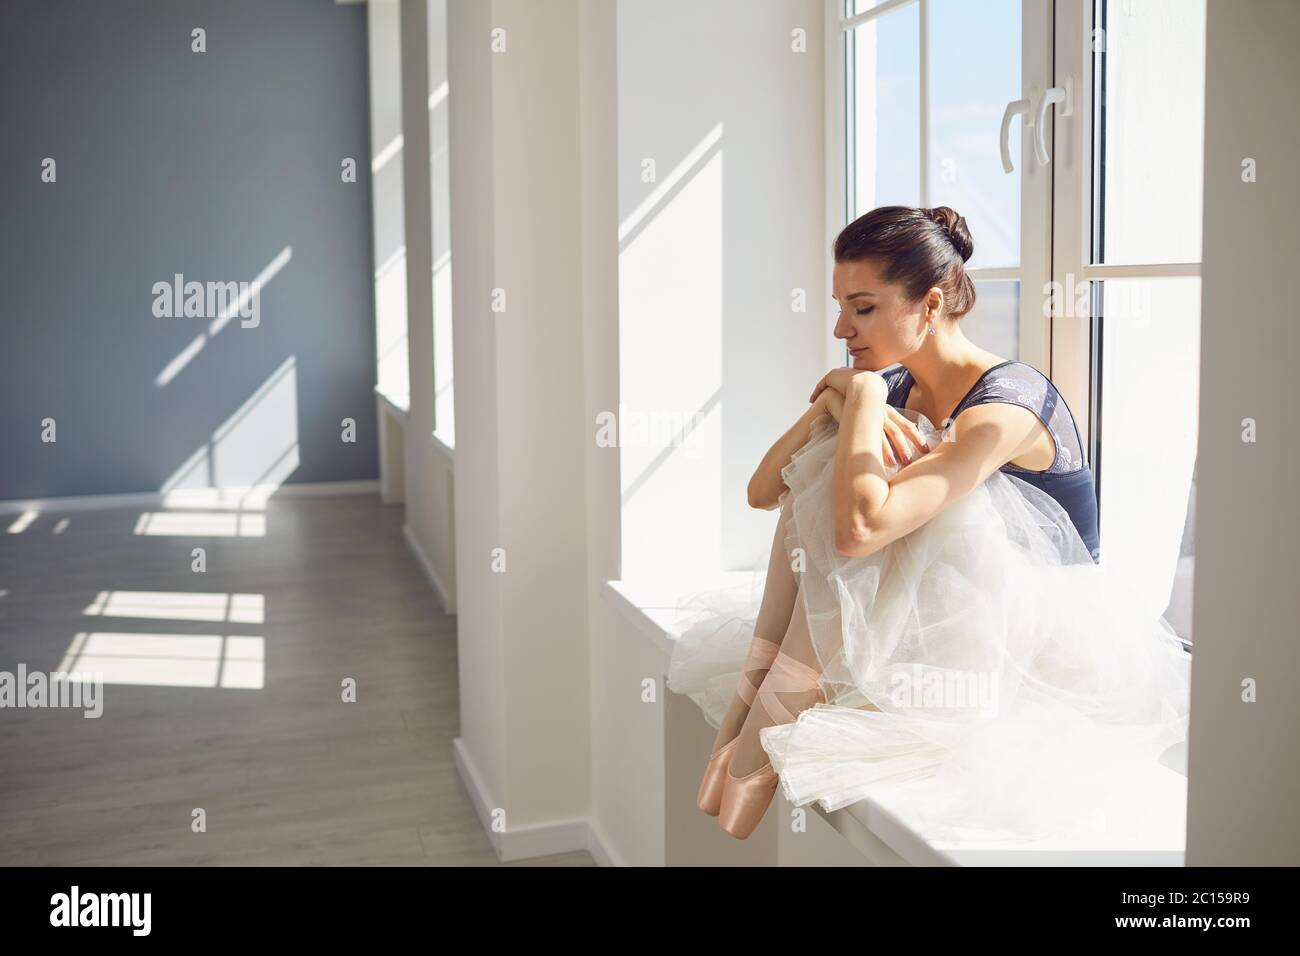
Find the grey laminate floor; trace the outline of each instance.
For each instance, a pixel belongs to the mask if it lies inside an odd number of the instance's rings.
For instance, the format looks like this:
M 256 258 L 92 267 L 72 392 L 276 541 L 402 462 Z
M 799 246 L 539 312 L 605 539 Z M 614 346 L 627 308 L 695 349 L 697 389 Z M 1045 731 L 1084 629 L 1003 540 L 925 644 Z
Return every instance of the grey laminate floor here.
M 87 720 L 80 710 L 0 708 L 0 864 L 499 865 L 454 768 L 451 745 L 458 728 L 455 619 L 446 616 L 401 538 L 401 507 L 384 507 L 374 496 L 272 499 L 264 512 L 177 511 L 145 518 L 147 508 L 41 514 L 17 532 L 14 516 L 0 516 L 0 671 L 104 670 L 122 682 L 104 684 L 104 716 Z M 592 865 L 589 853 L 526 860 L 528 865 Z M 341 701 L 341 684 L 348 677 L 356 681 L 356 703 Z M 195 547 L 206 548 L 207 572 L 191 571 Z M 198 807 L 206 814 L 206 832 L 192 833 L 191 817 Z

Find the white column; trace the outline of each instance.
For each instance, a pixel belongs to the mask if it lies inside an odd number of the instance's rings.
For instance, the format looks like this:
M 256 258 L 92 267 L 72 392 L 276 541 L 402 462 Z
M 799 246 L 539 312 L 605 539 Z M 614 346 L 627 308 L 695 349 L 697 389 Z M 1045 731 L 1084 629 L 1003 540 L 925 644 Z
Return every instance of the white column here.
M 458 587 L 461 724 L 457 758 L 486 822 L 503 812 L 506 832 L 491 834 L 506 857 L 585 847 L 590 798 L 589 774 L 585 475 L 589 433 L 585 427 L 578 114 L 578 4 L 572 0 L 452 0 L 448 5 L 448 62 L 450 101 L 452 284 L 456 381 L 456 563 Z

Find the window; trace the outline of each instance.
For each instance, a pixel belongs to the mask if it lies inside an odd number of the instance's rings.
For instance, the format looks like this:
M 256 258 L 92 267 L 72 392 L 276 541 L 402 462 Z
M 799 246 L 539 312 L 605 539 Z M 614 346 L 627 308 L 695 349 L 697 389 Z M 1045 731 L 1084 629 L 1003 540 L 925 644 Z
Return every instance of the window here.
M 429 96 L 428 101 L 430 137 L 433 295 L 433 328 L 434 436 L 449 449 L 454 449 L 453 334 L 451 272 L 449 153 L 449 94 L 446 34 L 446 3 L 439 0 L 428 5 Z
M 377 390 L 397 407 L 405 409 L 409 404 L 405 226 L 402 172 L 403 129 L 401 111 L 401 40 L 398 4 L 372 4 L 367 9 L 369 38 L 371 166 Z
M 1204 87 L 1205 0 L 983 0 L 829 0 L 837 23 L 828 31 L 829 109 L 845 121 L 833 127 L 827 149 L 841 166 L 830 180 L 829 231 L 878 205 L 951 206 L 966 217 L 976 244 L 969 269 L 978 291 L 977 308 L 963 321 L 969 338 L 994 352 L 1032 364 L 1054 379 L 1085 433 L 1098 485 L 1103 565 L 1118 569 L 1151 597 L 1152 607 L 1189 639 L 1192 517 L 1199 361 L 1199 275 Z

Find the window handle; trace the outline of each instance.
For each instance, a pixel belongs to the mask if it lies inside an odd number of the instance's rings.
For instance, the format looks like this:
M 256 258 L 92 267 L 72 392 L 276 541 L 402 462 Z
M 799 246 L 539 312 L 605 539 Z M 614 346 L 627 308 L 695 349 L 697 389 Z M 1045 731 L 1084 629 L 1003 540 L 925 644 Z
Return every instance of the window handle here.
M 1014 169 L 1010 155 L 1009 142 L 1009 131 L 1012 118 L 1017 115 L 1029 116 L 1030 103 L 1028 99 L 1020 99 L 1008 103 L 1001 122 L 1000 139 L 1002 165 L 1005 173 L 1011 173 Z M 1032 119 L 1023 120 L 1027 126 L 1032 124 Z
M 1065 118 L 1073 113 L 1073 86 L 1072 77 L 1066 76 L 1064 87 L 1054 86 L 1047 89 L 1040 95 L 1036 110 L 1034 143 L 1036 155 L 1039 165 L 1046 165 L 1051 161 L 1046 142 L 1046 122 L 1048 109 L 1054 104 L 1061 103 L 1060 115 Z

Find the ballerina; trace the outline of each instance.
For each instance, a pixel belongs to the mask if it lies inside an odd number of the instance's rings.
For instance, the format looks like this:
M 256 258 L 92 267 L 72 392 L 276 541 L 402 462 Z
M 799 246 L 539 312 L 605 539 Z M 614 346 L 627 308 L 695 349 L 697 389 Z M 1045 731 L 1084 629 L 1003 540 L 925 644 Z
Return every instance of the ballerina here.
M 853 364 L 830 371 L 813 389 L 809 408 L 764 456 L 748 486 L 750 505 L 780 511 L 758 614 L 696 595 L 698 614 L 674 647 L 668 686 L 697 700 L 718 732 L 697 801 L 730 835 L 745 839 L 761 821 L 778 785 L 796 806 L 818 801 L 829 811 L 861 799 L 882 781 L 906 781 L 914 817 L 935 832 L 973 826 L 1020 839 L 1065 832 L 1101 800 L 1100 770 L 1151 760 L 1187 735 L 1187 671 L 1180 644 L 1167 622 L 1144 615 L 1139 598 L 1100 568 L 1094 483 L 1071 411 L 1051 382 L 1030 366 L 995 355 L 967 340 L 958 322 L 974 305 L 976 291 L 964 267 L 974 248 L 965 220 L 949 208 L 881 207 L 848 225 L 835 241 L 834 295 L 841 309 L 833 334 L 846 342 Z

